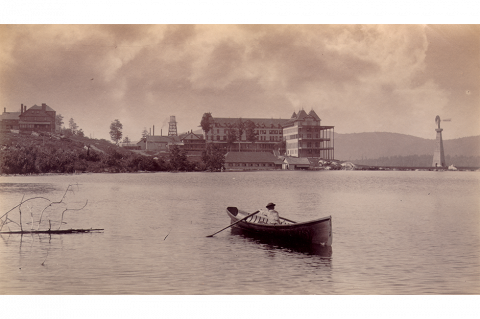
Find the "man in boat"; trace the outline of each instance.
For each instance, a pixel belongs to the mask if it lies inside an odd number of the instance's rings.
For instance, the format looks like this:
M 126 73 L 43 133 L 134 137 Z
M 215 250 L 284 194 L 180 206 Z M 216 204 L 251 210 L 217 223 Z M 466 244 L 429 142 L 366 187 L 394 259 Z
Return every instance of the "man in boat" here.
M 280 222 L 279 213 L 273 208 L 275 208 L 275 204 L 271 202 L 267 204 L 266 208 L 268 209 L 265 215 L 268 219 L 268 223 L 271 224 L 278 224 L 282 223 Z

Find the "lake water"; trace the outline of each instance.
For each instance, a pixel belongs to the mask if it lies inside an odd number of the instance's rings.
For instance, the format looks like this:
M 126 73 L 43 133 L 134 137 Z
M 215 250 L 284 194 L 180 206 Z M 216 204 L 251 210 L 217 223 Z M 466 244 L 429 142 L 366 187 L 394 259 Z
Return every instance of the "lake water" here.
M 480 294 L 480 172 L 423 172 L 325 171 L 315 172 L 293 171 L 267 172 L 98 174 L 0 177 L 1 216 L 24 199 L 38 196 L 59 202 L 70 183 L 75 185 L 62 202 L 45 212 L 42 219 L 55 228 L 65 208 L 63 228 L 104 228 L 102 233 L 51 235 L 0 235 L 0 294 L 151 294 L 156 295 L 281 294 L 285 295 L 312 294 L 356 295 L 373 294 Z M 331 249 L 307 249 L 285 246 L 242 235 L 228 229 L 210 238 L 206 237 L 231 223 L 224 210 L 228 205 L 252 212 L 264 207 L 268 202 L 274 202 L 281 216 L 298 221 L 305 221 L 331 215 L 333 227 L 333 244 Z M 22 227 L 28 230 L 38 217 L 46 202 L 40 199 L 22 205 Z M 17 209 L 8 214 L 10 219 L 19 222 Z M 3 231 L 16 228 L 13 222 L 4 226 Z

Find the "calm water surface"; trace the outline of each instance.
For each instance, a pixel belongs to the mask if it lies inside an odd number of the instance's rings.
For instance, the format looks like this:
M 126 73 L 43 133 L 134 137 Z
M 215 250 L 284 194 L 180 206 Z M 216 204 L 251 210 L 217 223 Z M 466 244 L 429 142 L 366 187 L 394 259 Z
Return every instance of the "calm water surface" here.
M 39 196 L 59 201 L 70 183 L 75 185 L 65 196 L 64 203 L 45 213 L 43 218 L 57 228 L 63 209 L 79 209 L 89 200 L 85 209 L 65 211 L 63 228 L 105 228 L 103 233 L 56 235 L 0 235 L 0 294 L 416 294 L 480 294 L 480 176 L 479 172 L 370 172 L 353 171 L 314 172 L 279 172 L 100 174 L 41 176 L 0 177 L 1 216 L 24 198 Z M 331 215 L 333 220 L 333 245 L 331 250 L 306 250 L 277 244 L 235 233 L 228 229 L 210 238 L 205 237 L 230 224 L 224 209 L 231 205 L 252 212 L 264 207 L 270 201 L 275 202 L 280 215 L 299 222 Z M 22 227 L 30 229 L 32 217 L 44 208 L 46 203 L 33 201 L 22 207 Z M 18 222 L 18 209 L 8 214 L 11 219 Z M 13 222 L 4 227 L 3 231 L 16 228 Z

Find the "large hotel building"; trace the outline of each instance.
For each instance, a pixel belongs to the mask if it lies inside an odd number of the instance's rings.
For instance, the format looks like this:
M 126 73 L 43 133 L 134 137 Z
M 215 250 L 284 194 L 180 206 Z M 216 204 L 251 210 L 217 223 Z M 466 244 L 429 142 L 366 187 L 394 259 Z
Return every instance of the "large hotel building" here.
M 300 110 L 298 114 L 294 112 L 290 119 L 228 118 L 218 118 L 212 117 L 210 121 L 210 129 L 207 133 L 203 132 L 207 143 L 213 143 L 223 147 L 227 147 L 228 132 L 241 120 L 244 122 L 251 121 L 255 124 L 255 131 L 258 135 L 257 140 L 253 143 L 247 140 L 246 132 L 244 131 L 239 141 L 236 141 L 230 150 L 233 151 L 267 151 L 272 152 L 280 149 L 281 142 L 285 141 L 284 155 L 292 157 L 313 157 L 327 159 L 334 159 L 334 126 L 321 126 L 321 120 L 316 113 L 312 110 L 307 114 L 304 110 Z

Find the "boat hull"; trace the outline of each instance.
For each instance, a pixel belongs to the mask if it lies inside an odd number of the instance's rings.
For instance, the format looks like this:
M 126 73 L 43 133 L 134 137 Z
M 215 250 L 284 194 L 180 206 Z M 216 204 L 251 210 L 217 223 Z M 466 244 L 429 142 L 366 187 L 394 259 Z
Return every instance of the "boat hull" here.
M 285 224 L 266 224 L 251 222 L 248 220 L 253 220 L 253 218 L 238 222 L 239 220 L 248 215 L 248 213 L 237 209 L 236 207 L 227 207 L 227 213 L 231 219 L 231 224 L 236 223 L 233 227 L 236 228 L 253 233 L 260 234 L 293 242 L 301 242 L 317 244 L 328 246 L 332 246 L 332 225 L 331 216 L 326 217 L 315 220 L 299 223 L 291 222 L 285 222 Z

